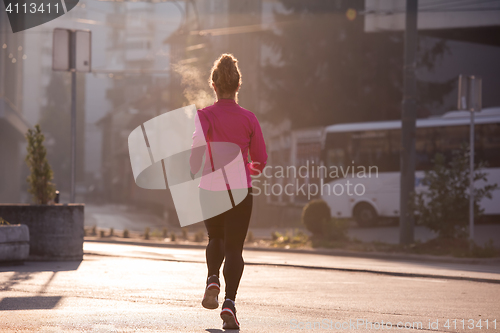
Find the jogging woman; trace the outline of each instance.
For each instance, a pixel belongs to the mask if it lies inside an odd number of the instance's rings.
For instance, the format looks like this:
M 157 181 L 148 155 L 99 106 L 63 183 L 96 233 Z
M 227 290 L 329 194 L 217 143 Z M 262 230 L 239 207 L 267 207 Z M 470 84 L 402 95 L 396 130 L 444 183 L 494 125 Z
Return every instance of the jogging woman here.
M 218 296 L 220 289 L 219 275 L 221 266 L 225 259 L 223 271 L 225 286 L 225 298 L 220 315 L 223 321 L 223 329 L 239 329 L 239 323 L 236 316 L 235 300 L 237 291 L 244 268 L 244 261 L 242 255 L 243 246 L 248 229 L 252 208 L 253 200 L 250 175 L 262 172 L 267 160 L 266 148 L 259 122 L 254 114 L 238 105 L 237 100 L 237 93 L 241 83 L 241 75 L 237 64 L 237 60 L 232 54 L 223 54 L 214 63 L 209 80 L 211 86 L 216 94 L 217 100 L 214 104 L 198 111 L 199 124 L 193 135 L 193 147 L 203 134 L 208 147 L 204 168 L 214 170 L 211 149 L 212 143 L 229 143 L 236 144 L 240 150 L 246 175 L 237 179 L 243 179 L 241 187 L 247 192 L 244 200 L 235 205 L 229 184 L 228 177 L 224 172 L 222 184 L 226 184 L 233 207 L 221 214 L 209 218 L 204 221 L 208 234 L 209 241 L 206 250 L 206 258 L 208 269 L 208 274 L 205 292 L 202 302 L 203 307 L 210 309 L 218 308 Z M 203 211 L 203 198 L 213 198 L 223 192 L 217 191 L 210 187 L 214 184 L 213 179 L 207 180 L 208 176 L 202 176 L 200 184 L 200 196 Z M 192 152 L 191 159 L 191 174 L 197 173 L 202 159 Z M 252 159 L 249 163 L 248 153 Z M 210 175 L 217 176 L 215 171 Z

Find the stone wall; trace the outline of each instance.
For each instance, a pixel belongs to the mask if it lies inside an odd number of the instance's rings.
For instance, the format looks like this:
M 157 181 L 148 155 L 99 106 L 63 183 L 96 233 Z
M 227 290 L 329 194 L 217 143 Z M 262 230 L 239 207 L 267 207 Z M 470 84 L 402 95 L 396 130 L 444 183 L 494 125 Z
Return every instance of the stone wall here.
M 84 204 L 78 204 L 32 205 L 26 204 L 0 204 L 0 216 L 11 224 L 24 224 L 28 226 L 30 237 L 30 253 L 29 260 L 83 260 L 84 222 Z
M 25 225 L 0 225 L 0 262 L 9 261 L 22 261 L 28 258 L 29 254 L 29 228 Z

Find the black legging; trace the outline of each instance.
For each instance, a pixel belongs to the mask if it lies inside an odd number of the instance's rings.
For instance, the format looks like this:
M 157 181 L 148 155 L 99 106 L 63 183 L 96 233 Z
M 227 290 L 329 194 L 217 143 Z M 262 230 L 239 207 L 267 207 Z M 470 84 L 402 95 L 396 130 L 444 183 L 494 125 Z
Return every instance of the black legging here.
M 243 247 L 249 225 L 253 202 L 253 198 L 250 187 L 249 192 L 243 201 L 231 209 L 204 222 L 208 233 L 209 242 L 206 248 L 206 257 L 208 269 L 208 276 L 219 275 L 220 268 L 225 257 L 225 262 L 223 270 L 225 285 L 225 297 L 235 301 L 237 291 L 244 267 L 244 261 L 242 255 Z M 206 195 L 210 195 L 209 191 L 200 189 L 202 196 Z

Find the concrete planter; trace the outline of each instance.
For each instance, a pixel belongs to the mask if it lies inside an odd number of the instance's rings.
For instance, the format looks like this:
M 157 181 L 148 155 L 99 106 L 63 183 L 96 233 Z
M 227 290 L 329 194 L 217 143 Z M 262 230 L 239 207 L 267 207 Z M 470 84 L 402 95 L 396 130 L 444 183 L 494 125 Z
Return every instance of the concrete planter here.
M 30 236 L 29 245 L 29 256 L 28 260 L 83 260 L 84 218 L 84 204 L 78 204 L 32 205 L 26 204 L 0 204 L 0 216 L 12 224 L 25 224 L 29 229 Z
M 23 261 L 28 258 L 29 252 L 29 231 L 27 225 L 0 225 L 0 262 Z

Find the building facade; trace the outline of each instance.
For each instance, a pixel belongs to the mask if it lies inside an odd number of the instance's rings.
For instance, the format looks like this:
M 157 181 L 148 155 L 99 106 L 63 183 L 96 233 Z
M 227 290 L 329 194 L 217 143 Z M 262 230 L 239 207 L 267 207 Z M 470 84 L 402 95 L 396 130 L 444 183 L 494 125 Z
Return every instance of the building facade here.
M 7 16 L 5 12 L 0 12 L 0 202 L 5 203 L 17 203 L 21 201 L 21 189 L 25 182 L 22 178 L 22 173 L 23 163 L 21 160 L 21 155 L 24 139 L 24 135 L 29 128 L 29 126 L 23 115 L 23 75 L 24 39 L 22 34 L 12 34 Z

